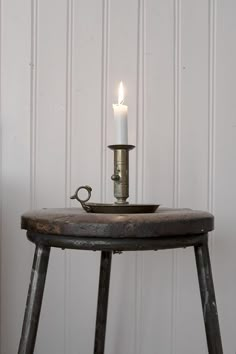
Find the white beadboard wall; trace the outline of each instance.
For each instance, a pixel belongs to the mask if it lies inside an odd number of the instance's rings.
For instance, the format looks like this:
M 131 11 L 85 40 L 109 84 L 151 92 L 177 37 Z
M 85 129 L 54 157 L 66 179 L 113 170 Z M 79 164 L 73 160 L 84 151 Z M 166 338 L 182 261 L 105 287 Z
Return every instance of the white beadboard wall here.
M 1 309 L 1 354 L 16 354 L 20 336 L 34 248 L 26 239 L 25 232 L 20 230 L 20 215 L 31 208 L 76 206 L 68 199 L 78 185 L 88 184 L 93 187 L 93 200 L 112 201 L 112 154 L 106 146 L 113 142 L 114 130 L 112 115 L 112 103 L 116 101 L 118 83 L 122 78 L 127 89 L 126 101 L 129 106 L 129 142 L 137 146 L 131 154 L 130 200 L 141 202 L 160 202 L 163 206 L 188 207 L 212 211 L 216 218 L 216 229 L 209 240 L 224 350 L 224 354 L 235 354 L 236 284 L 236 248 L 234 207 L 236 196 L 236 102 L 235 98 L 236 66 L 236 2 L 231 0 L 34 0 L 1 0 L 1 161 L 1 289 L 0 295 Z M 207 350 L 193 250 L 182 250 L 123 254 L 114 256 L 111 280 L 106 347 L 106 354 L 206 354 Z M 51 254 L 35 354 L 89 354 L 93 352 L 96 300 L 100 254 L 91 252 L 53 250 Z

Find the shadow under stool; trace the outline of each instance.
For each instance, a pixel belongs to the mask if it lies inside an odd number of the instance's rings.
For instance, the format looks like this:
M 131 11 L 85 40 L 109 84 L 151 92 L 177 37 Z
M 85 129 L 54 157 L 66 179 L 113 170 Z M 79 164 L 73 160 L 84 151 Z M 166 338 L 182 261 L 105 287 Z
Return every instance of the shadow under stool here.
M 160 209 L 152 214 L 97 214 L 87 213 L 81 209 L 73 208 L 66 209 L 44 209 L 27 213 L 22 216 L 22 228 L 27 230 L 27 238 L 35 244 L 35 251 L 20 343 L 18 354 L 33 354 L 37 332 L 38 325 L 51 247 L 66 249 L 73 249 L 101 251 L 100 275 L 99 280 L 97 310 L 94 350 L 94 354 L 104 354 L 107 312 L 112 253 L 127 251 L 142 251 L 194 247 L 199 284 L 208 349 L 209 354 L 223 354 L 216 302 L 208 246 L 208 233 L 214 229 L 214 218 L 210 213 L 188 209 Z

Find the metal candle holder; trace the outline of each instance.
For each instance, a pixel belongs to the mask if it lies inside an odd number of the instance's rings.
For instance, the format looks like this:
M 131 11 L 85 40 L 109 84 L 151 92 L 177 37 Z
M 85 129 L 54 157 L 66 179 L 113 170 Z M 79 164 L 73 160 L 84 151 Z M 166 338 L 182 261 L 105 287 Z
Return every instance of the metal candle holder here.
M 111 177 L 111 178 L 114 182 L 114 197 L 117 199 L 115 203 L 120 205 L 123 204 L 128 204 L 127 199 L 129 196 L 129 151 L 135 148 L 135 146 L 133 145 L 109 145 L 108 147 L 112 150 L 114 151 L 114 173 Z
M 80 186 L 75 192 L 71 199 L 75 199 L 79 201 L 86 212 L 93 213 L 123 214 L 140 213 L 154 213 L 159 206 L 158 204 L 129 204 L 127 200 L 129 196 L 129 151 L 136 147 L 133 145 L 122 145 L 117 144 L 107 146 L 114 151 L 114 172 L 111 178 L 114 183 L 114 196 L 116 199 L 115 203 L 111 204 L 101 203 L 94 203 L 88 202 L 91 196 L 92 187 L 86 185 L 84 186 Z M 84 188 L 87 191 L 88 195 L 86 199 L 81 199 L 79 196 L 79 191 Z

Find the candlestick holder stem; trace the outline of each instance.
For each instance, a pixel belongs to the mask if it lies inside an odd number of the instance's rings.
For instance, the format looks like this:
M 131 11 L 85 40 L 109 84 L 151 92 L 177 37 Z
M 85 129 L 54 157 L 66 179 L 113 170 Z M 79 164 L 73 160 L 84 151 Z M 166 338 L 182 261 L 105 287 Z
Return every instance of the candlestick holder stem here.
M 114 151 L 114 173 L 111 177 L 111 178 L 114 182 L 114 196 L 116 199 L 116 204 L 128 204 L 127 199 L 129 196 L 129 151 L 136 147 L 132 145 L 122 145 L 116 144 L 118 145 L 109 145 L 108 147 L 112 150 Z

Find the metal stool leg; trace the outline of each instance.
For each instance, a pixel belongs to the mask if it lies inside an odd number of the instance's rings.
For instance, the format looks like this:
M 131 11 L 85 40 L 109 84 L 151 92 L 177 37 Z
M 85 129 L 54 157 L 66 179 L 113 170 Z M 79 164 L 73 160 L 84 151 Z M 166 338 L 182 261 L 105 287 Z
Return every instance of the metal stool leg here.
M 223 354 L 223 350 L 222 346 L 218 316 L 215 296 L 214 287 L 211 268 L 208 246 L 207 242 L 199 246 L 195 246 L 195 253 L 198 275 L 201 297 L 203 312 L 206 334 L 209 354 Z
M 19 347 L 18 354 L 33 354 L 37 332 L 38 325 L 43 295 L 48 264 L 49 256 L 50 252 L 50 248 L 40 245 L 36 245 L 33 263 L 30 282 L 27 299 L 23 324 L 21 337 Z
M 105 341 L 106 327 L 107 316 L 108 300 L 109 293 L 110 275 L 111 268 L 112 252 L 102 251 L 101 255 L 100 272 L 99 285 L 98 296 L 97 309 L 96 326 L 95 335 L 94 350 L 94 354 L 104 354 Z

